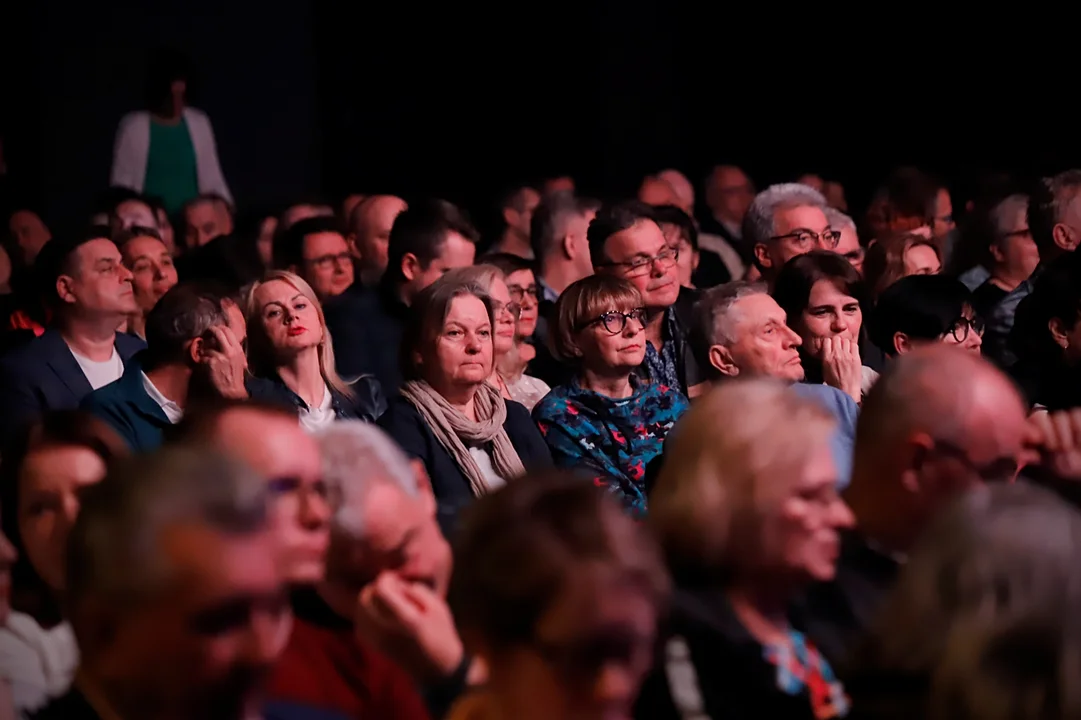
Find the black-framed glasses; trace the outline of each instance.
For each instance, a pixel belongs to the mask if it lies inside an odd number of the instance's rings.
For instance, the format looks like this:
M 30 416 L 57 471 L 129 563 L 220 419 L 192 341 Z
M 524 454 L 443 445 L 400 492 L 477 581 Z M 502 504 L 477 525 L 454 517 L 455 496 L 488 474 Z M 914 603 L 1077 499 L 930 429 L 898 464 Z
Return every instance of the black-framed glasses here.
M 814 245 L 820 245 L 828 249 L 836 249 L 842 232 L 836 230 L 828 229 L 818 233 L 805 229 L 800 229 L 793 232 L 773 237 L 769 239 L 778 241 L 789 240 L 795 249 L 803 251 L 812 249 Z
M 670 269 L 677 262 L 679 255 L 678 247 L 665 246 L 656 256 L 639 256 L 629 261 L 623 262 L 606 262 L 601 264 L 602 267 L 620 267 L 627 277 L 638 277 L 648 274 L 655 265 L 663 270 Z
M 537 284 L 533 284 L 528 286 L 512 285 L 507 285 L 510 296 L 513 300 L 519 303 L 523 302 L 526 296 L 530 297 L 536 302 L 540 294 Z
M 613 311 L 606 312 L 594 319 L 583 324 L 581 330 L 595 324 L 599 324 L 603 326 L 606 332 L 613 335 L 620 334 L 625 330 L 627 322 L 631 320 L 635 320 L 644 328 L 647 317 L 647 311 L 643 308 L 637 308 L 629 312 Z
M 339 264 L 343 265 L 352 263 L 353 257 L 349 251 L 343 253 L 322 255 L 311 259 L 307 261 L 311 266 L 323 270 Z
M 933 445 L 932 451 L 954 458 L 960 462 L 971 472 L 985 482 L 1003 482 L 1012 480 L 1017 474 L 1019 469 L 1017 458 L 1012 456 L 1004 456 L 983 464 L 976 463 L 965 449 L 951 442 L 939 439 L 932 439 Z
M 970 333 L 973 332 L 982 338 L 985 328 L 984 321 L 977 317 L 970 318 L 962 316 L 955 321 L 948 332 L 958 344 L 966 341 Z
M 497 301 L 493 301 L 493 306 L 494 314 L 497 315 L 506 310 L 516 320 L 520 319 L 522 308 L 520 304 L 516 302 L 511 302 L 505 304 Z

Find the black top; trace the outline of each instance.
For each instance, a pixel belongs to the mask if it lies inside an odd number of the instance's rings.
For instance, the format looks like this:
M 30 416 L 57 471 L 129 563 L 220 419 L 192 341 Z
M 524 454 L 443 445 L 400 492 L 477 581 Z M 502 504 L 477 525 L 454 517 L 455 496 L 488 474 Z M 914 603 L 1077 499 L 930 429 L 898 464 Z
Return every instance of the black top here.
M 325 320 L 333 340 L 337 372 L 348 382 L 361 375 L 370 374 L 376 377 L 384 393 L 390 396 L 396 393 L 402 382 L 400 366 L 400 353 L 406 318 L 410 309 L 396 295 L 396 290 L 383 284 L 372 290 L 348 291 L 328 301 L 324 307 Z
M 52 700 L 44 707 L 28 716 L 33 720 L 100 720 L 100 715 L 94 710 L 85 697 L 76 687 L 72 686 L 66 694 Z
M 441 444 L 415 407 L 403 397 L 398 396 L 390 401 L 388 409 L 379 420 L 379 425 L 411 456 L 422 460 L 428 473 L 437 505 L 438 520 L 445 537 L 453 539 L 459 512 L 473 501 L 474 495 L 468 480 L 452 456 Z M 548 447 L 526 409 L 515 401 L 506 401 L 507 415 L 504 427 L 524 467 L 528 471 L 550 467 L 552 462 Z
M 983 318 L 987 317 L 994 307 L 998 305 L 1009 293 L 993 283 L 989 280 L 987 280 L 972 292 L 971 302 L 974 311 L 977 316 Z
M 358 419 L 368 422 L 375 422 L 386 409 L 387 402 L 379 383 L 373 375 L 363 375 L 351 382 L 352 398 L 330 387 L 332 409 L 337 419 Z M 255 399 L 274 403 L 300 411 L 309 409 L 303 399 L 286 386 L 279 376 L 264 378 L 258 378 L 256 382 L 247 383 L 249 394 Z
M 901 567 L 897 560 L 874 547 L 855 531 L 842 533 L 841 555 L 838 561 L 836 575 L 833 581 L 819 584 L 811 588 L 801 603 L 801 615 L 805 618 L 807 633 L 827 657 L 842 661 L 868 629 L 896 581 Z
M 697 589 L 679 588 L 674 595 L 672 611 L 665 628 L 654 668 L 644 682 L 635 710 L 635 717 L 644 720 L 660 720 L 707 717 L 713 720 L 816 720 L 810 690 L 806 687 L 790 692 L 781 689 L 778 679 L 778 668 L 767 658 L 765 648 L 749 633 L 736 616 L 722 589 L 716 588 Z M 795 629 L 801 630 L 802 620 L 795 610 L 788 619 Z M 823 718 L 844 716 L 840 714 L 830 715 L 823 709 Z

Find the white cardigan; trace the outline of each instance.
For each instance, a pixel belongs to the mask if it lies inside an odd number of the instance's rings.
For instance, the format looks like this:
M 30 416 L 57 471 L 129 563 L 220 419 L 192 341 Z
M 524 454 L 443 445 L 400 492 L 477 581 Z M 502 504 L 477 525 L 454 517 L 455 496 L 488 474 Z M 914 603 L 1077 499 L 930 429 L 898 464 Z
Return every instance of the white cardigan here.
M 120 122 L 115 140 L 110 185 L 129 188 L 138 192 L 143 192 L 149 153 L 151 115 L 146 110 L 126 114 Z M 197 180 L 199 193 L 219 194 L 231 204 L 233 200 L 222 174 L 211 124 L 206 114 L 194 108 L 184 108 L 183 113 L 191 138 L 196 159 Z

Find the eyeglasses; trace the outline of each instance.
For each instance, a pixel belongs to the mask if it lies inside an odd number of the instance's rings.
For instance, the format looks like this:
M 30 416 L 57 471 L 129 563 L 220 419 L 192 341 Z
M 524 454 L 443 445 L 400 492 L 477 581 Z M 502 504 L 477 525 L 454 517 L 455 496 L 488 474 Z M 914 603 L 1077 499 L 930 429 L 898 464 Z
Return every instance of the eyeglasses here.
M 966 450 L 953 443 L 935 438 L 932 450 L 940 454 L 949 456 L 961 462 L 973 475 L 978 476 L 983 482 L 1003 482 L 1012 480 L 1018 473 L 1018 467 L 1017 458 L 1010 456 L 1001 457 L 984 464 L 977 464 L 970 456 Z
M 962 343 L 966 341 L 969 335 L 970 331 L 981 337 L 983 336 L 985 328 L 984 321 L 978 317 L 968 318 L 963 316 L 956 320 L 950 329 L 949 332 L 957 343 Z
M 599 265 L 603 267 L 621 267 L 626 277 L 638 277 L 648 274 L 655 265 L 664 271 L 670 268 L 678 261 L 679 249 L 667 246 L 655 256 L 639 256 L 630 261 L 622 262 L 607 262 Z
M 535 301 L 538 299 L 538 286 L 534 284 L 525 287 L 517 285 L 508 285 L 509 292 L 512 299 L 521 304 L 527 295 Z
M 771 237 L 770 240 L 792 240 L 791 244 L 796 250 L 809 251 L 814 245 L 819 244 L 828 249 L 833 249 L 837 247 L 841 235 L 840 231 L 826 229 L 821 234 L 806 229 L 802 229 L 783 235 Z
M 313 267 L 321 270 L 325 270 L 333 266 L 340 264 L 351 264 L 353 259 L 351 253 L 347 252 L 324 255 L 306 261 Z
M 520 319 L 522 308 L 520 304 L 516 302 L 507 303 L 505 304 L 497 301 L 493 301 L 493 310 L 495 315 L 498 315 L 504 311 L 508 312 L 516 320 Z
M 644 328 L 646 321 L 647 314 L 645 308 L 637 308 L 627 313 L 616 311 L 608 311 L 596 318 L 583 324 L 580 329 L 584 329 L 595 324 L 601 324 L 607 332 L 613 335 L 619 334 L 624 331 L 629 320 L 635 320 Z

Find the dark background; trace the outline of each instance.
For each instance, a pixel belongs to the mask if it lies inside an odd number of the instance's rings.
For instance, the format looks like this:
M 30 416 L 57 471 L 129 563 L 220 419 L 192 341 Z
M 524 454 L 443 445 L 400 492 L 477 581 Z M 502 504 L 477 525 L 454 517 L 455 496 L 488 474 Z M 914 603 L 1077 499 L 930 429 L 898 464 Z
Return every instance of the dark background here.
M 978 171 L 1008 169 L 1024 175 L 1062 169 L 1077 161 L 1078 149 L 1062 138 L 1076 134 L 1072 62 L 1058 67 L 1044 52 L 1025 59 L 1019 47 L 934 26 L 944 43 L 916 42 L 899 27 L 897 40 L 850 17 L 851 26 L 824 23 L 824 32 L 793 16 L 783 37 L 773 18 L 733 21 L 705 5 L 607 0 L 530 6 L 486 5 L 469 10 L 421 5 L 290 1 L 270 5 L 210 0 L 124 1 L 101 6 L 39 0 L 32 5 L 0 9 L 7 33 L 0 70 L 5 99 L 0 117 L 11 172 L 42 201 L 51 223 L 82 222 L 108 178 L 113 136 L 121 115 L 138 107 L 147 49 L 164 43 L 190 51 L 199 74 L 195 105 L 207 111 L 213 122 L 224 172 L 241 209 L 266 208 L 312 190 L 335 200 L 347 191 L 439 194 L 483 214 L 504 184 L 570 172 L 584 191 L 604 196 L 631 192 L 644 173 L 674 165 L 698 182 L 718 160 L 742 164 L 760 186 L 810 170 L 845 182 L 855 205 L 895 163 L 915 163 L 946 176 L 957 188 Z M 1067 90 L 1061 101 L 1041 89 Z

